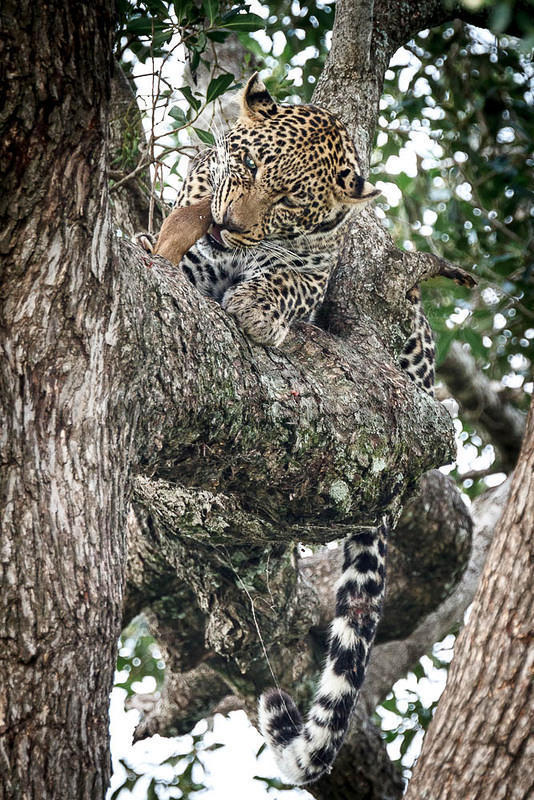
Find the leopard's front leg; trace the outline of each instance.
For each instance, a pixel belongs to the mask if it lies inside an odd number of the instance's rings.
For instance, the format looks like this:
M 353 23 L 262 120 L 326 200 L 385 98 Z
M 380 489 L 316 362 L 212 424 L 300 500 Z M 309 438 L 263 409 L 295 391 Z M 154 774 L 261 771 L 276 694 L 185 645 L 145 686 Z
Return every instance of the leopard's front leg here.
M 280 268 L 276 268 L 229 288 L 225 293 L 222 300 L 222 306 L 227 312 L 235 317 L 237 323 L 252 340 L 260 344 L 278 347 L 283 343 L 293 322 L 300 319 L 309 319 L 324 297 L 328 280 L 328 274 L 321 272 L 301 272 Z

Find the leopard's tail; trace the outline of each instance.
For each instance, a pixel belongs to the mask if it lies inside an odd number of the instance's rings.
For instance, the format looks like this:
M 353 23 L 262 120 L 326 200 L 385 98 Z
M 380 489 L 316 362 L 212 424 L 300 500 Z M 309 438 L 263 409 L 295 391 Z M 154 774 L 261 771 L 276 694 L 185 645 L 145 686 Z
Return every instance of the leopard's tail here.
M 290 695 L 281 690 L 270 690 L 262 695 L 259 704 L 259 719 L 261 731 L 271 750 L 283 778 L 293 784 L 300 785 L 315 781 L 324 773 L 330 771 L 348 728 L 351 715 L 363 681 L 382 606 L 385 583 L 385 561 L 387 525 L 385 521 L 380 527 L 360 527 L 345 540 L 343 571 L 337 587 L 335 616 L 331 624 L 327 659 L 313 703 L 305 723 Z

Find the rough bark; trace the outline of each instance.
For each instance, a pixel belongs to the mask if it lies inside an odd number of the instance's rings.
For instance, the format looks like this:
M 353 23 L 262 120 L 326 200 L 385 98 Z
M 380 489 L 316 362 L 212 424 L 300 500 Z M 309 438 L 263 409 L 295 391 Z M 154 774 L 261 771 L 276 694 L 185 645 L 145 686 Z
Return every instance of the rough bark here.
M 131 427 L 124 425 L 124 410 L 113 402 L 118 373 L 109 339 L 113 293 L 118 290 L 111 255 L 111 230 L 106 181 L 106 106 L 109 90 L 112 17 L 107 3 L 71 4 L 64 6 L 6 2 L 2 8 L 3 48 L 1 59 L 6 72 L 0 151 L 3 184 L 0 203 L 2 263 L 0 391 L 2 420 L 0 486 L 2 508 L 0 630 L 0 798 L 103 798 L 109 778 L 108 708 L 121 606 L 125 556 L 124 518 Z
M 452 482 L 434 471 L 426 477 L 421 491 L 407 503 L 390 545 L 390 580 L 382 630 L 364 690 L 366 703 L 371 712 L 390 687 L 439 638 L 460 621 L 473 596 L 489 543 L 506 495 L 506 484 L 478 499 L 473 507 L 476 521 L 468 566 L 455 590 L 450 594 L 459 570 L 465 567 L 471 518 L 462 502 L 459 509 L 454 494 L 448 506 L 442 501 L 452 489 Z M 233 702 L 255 714 L 255 692 L 272 680 L 250 609 L 251 598 L 256 604 L 256 617 L 274 672 L 303 697 L 309 689 L 310 673 L 320 670 L 325 630 L 333 614 L 333 586 L 339 574 L 339 550 L 322 549 L 311 557 L 299 558 L 295 571 L 286 563 L 284 581 L 272 551 L 267 562 L 270 605 L 264 606 L 257 582 L 244 604 L 242 581 L 250 585 L 256 576 L 243 565 L 243 553 L 230 545 L 223 552 L 226 563 L 237 551 L 236 568 L 226 579 L 225 601 L 228 614 L 238 618 L 235 628 L 242 632 L 250 629 L 250 648 L 238 650 L 245 673 L 240 684 L 242 695 Z M 217 659 L 201 634 L 209 625 L 210 613 L 220 614 L 216 594 L 203 606 L 208 609 L 204 615 L 193 591 L 177 578 L 175 564 L 181 564 L 182 543 L 177 539 L 163 550 L 158 543 L 166 539 L 159 517 L 148 519 L 146 510 L 137 508 L 137 516 L 152 533 L 151 537 L 139 532 L 136 517 L 132 517 L 126 598 L 144 598 L 147 586 L 156 585 L 151 573 L 164 574 L 163 561 L 169 566 L 169 583 L 160 587 L 158 598 L 170 619 L 181 613 L 192 624 L 175 629 L 150 615 L 153 634 L 166 648 L 169 680 L 165 688 L 163 701 L 155 709 L 146 697 L 143 708 L 148 714 L 138 735 L 183 729 L 183 719 L 192 720 L 183 697 L 195 696 L 197 704 L 212 711 L 227 692 L 237 690 L 231 679 L 236 668 Z M 192 543 L 197 538 L 194 532 L 199 524 L 218 534 L 226 525 L 225 517 L 191 517 L 191 512 L 178 511 L 181 532 L 188 528 Z M 194 675 L 194 664 L 201 664 L 204 676 L 212 661 L 227 683 L 209 698 L 209 692 Z M 298 627 L 281 627 L 277 617 L 292 604 L 307 610 Z M 396 613 L 399 604 L 414 610 L 416 599 L 419 605 L 418 616 Z M 410 560 L 406 556 L 403 531 L 408 531 L 412 546 Z M 167 508 L 165 526 L 177 530 L 178 520 L 168 521 L 174 510 Z M 446 558 L 449 551 L 456 551 L 458 560 Z M 158 601 L 150 604 L 160 619 Z M 129 616 L 143 606 L 130 605 Z M 291 673 L 287 673 L 287 662 L 293 665 Z M 174 676 L 175 669 L 188 674 Z M 182 492 L 175 492 L 175 498 L 182 499 Z M 190 657 L 184 665 L 184 653 Z M 157 569 L 149 565 L 160 562 Z M 260 673 L 256 661 L 263 665 Z M 418 624 L 412 634 L 415 618 Z
M 266 563 L 269 604 L 264 606 L 261 587 L 246 563 L 243 569 L 243 552 L 237 551 L 236 571 L 227 576 L 223 605 L 213 590 L 208 602 L 203 602 L 200 594 L 206 594 L 208 581 L 203 580 L 198 602 L 171 589 L 160 598 L 168 619 L 180 613 L 193 623 L 190 628 L 180 624 L 180 640 L 172 627 L 151 618 L 151 630 L 166 649 L 166 683 L 161 699 L 144 697 L 133 704 L 145 713 L 135 738 L 159 733 L 163 735 L 186 732 L 202 717 L 227 708 L 244 708 L 254 719 L 257 692 L 273 681 L 262 648 L 262 639 L 277 678 L 307 702 L 312 679 L 320 668 L 324 627 L 332 616 L 333 586 L 339 574 L 338 551 L 325 550 L 314 556 L 300 559 L 297 571 L 286 561 L 284 575 L 272 551 Z M 356 796 L 370 798 L 401 797 L 403 781 L 387 756 L 383 742 L 373 723 L 371 704 L 361 704 L 332 776 L 309 788 L 315 797 L 343 798 Z M 452 582 L 455 568 L 445 556 L 445 549 L 456 550 L 460 558 L 469 538 L 461 534 L 462 520 L 467 531 L 471 521 L 463 503 L 459 510 L 454 502 L 444 508 L 442 499 L 433 510 L 432 497 L 445 498 L 452 489 L 452 482 L 439 473 L 432 473 L 425 480 L 424 492 L 408 504 L 403 516 L 413 542 L 417 517 L 421 526 L 418 539 L 426 544 L 413 548 L 420 558 L 420 573 L 429 568 L 429 552 L 434 554 L 435 575 L 447 569 L 449 577 L 444 583 Z M 229 526 L 223 508 L 205 504 L 210 497 L 204 492 L 204 514 L 196 516 L 183 508 L 184 492 L 166 489 L 165 500 L 155 501 L 153 495 L 164 487 L 145 480 L 136 489 L 136 497 L 161 512 L 146 525 L 153 533 L 154 549 L 147 549 L 148 537 L 133 530 L 128 585 L 131 593 L 138 595 L 138 580 L 153 559 L 169 559 L 169 546 L 164 552 L 157 543 L 170 538 L 158 529 L 160 525 L 190 533 L 192 550 L 196 526 L 206 527 L 218 542 Z M 224 661 L 208 646 L 197 648 L 212 615 L 215 629 L 221 628 L 221 609 L 228 623 L 233 618 L 233 640 L 241 636 L 239 650 Z M 409 575 L 402 571 L 407 562 L 395 544 L 404 537 L 402 518 L 390 549 L 395 563 L 388 605 L 393 609 L 397 601 L 406 603 L 405 593 L 417 592 L 421 601 L 422 588 L 409 583 Z M 397 630 L 400 637 L 409 632 L 413 621 L 392 613 L 388 631 Z M 213 555 L 230 563 L 237 549 L 227 531 L 228 546 Z M 421 613 L 444 592 L 436 591 L 429 579 Z M 198 666 L 183 673 L 183 653 L 196 653 Z M 176 554 L 171 560 L 180 571 L 184 559 Z M 307 610 L 298 620 L 287 608 Z M 426 651 L 433 640 L 428 638 L 414 658 Z M 250 630 L 250 644 L 243 647 L 243 632 Z M 240 578 L 250 586 L 249 598 L 243 591 Z M 251 617 L 251 600 L 255 604 L 256 628 Z M 430 525 L 421 498 L 430 506 Z M 200 605 L 206 610 L 201 623 L 197 618 Z M 416 556 L 407 572 L 418 569 Z M 194 503 L 194 492 L 187 494 L 187 502 Z M 147 511 L 137 508 L 137 520 Z M 195 508 L 202 509 L 199 497 Z M 179 545 L 175 537 L 171 547 Z M 247 520 L 240 520 L 246 530 Z
M 189 627 L 182 622 L 180 630 L 164 636 L 180 669 L 189 668 L 205 659 L 213 645 L 206 641 L 202 649 L 199 632 L 207 627 L 217 629 L 216 614 L 238 615 L 240 636 L 239 654 L 245 664 L 246 657 L 243 639 L 249 629 L 253 652 L 251 662 L 261 653 L 261 643 L 240 581 L 253 582 L 252 565 L 255 551 L 256 562 L 253 571 L 257 571 L 258 561 L 266 563 L 269 603 L 256 609 L 268 650 L 288 637 L 288 643 L 306 638 L 314 627 L 318 639 L 332 617 L 333 599 L 332 587 L 340 572 L 340 551 L 325 549 L 313 556 L 299 559 L 295 570 L 293 554 L 289 558 L 284 547 L 266 549 L 260 538 L 271 530 L 257 516 L 231 513 L 223 505 L 225 498 L 214 499 L 210 493 L 171 488 L 166 483 L 137 479 L 135 485 L 135 514 L 130 521 L 130 541 L 126 596 L 129 616 L 140 611 L 152 587 L 153 596 L 150 600 L 152 611 L 164 602 L 166 613 L 173 617 L 187 603 Z M 470 544 L 471 518 L 462 501 L 458 499 L 452 482 L 440 473 L 432 472 L 424 480 L 423 491 L 408 503 L 391 544 L 392 577 L 389 584 L 384 623 L 379 639 L 404 638 L 413 630 L 414 623 L 436 607 L 451 590 L 465 566 Z M 301 631 L 295 629 L 295 618 L 290 627 L 276 619 L 276 608 L 281 616 L 289 617 L 288 606 L 291 602 L 303 610 Z M 201 547 L 204 570 L 200 582 L 184 581 Z M 224 603 L 216 597 L 221 585 L 220 564 L 229 570 L 224 589 Z M 257 535 L 259 547 L 242 549 L 242 539 L 252 540 Z M 424 513 L 422 497 L 428 502 L 433 496 L 437 502 Z M 257 584 L 253 593 L 261 597 Z M 171 601 L 177 611 L 170 614 Z M 247 663 L 247 672 L 251 675 L 251 663 Z M 187 665 L 183 663 L 184 653 L 188 656 Z M 412 558 L 407 560 L 407 545 Z M 415 571 L 419 581 L 412 580 Z
M 534 649 L 534 595 L 530 568 L 534 558 L 534 406 L 531 407 L 524 441 L 511 485 L 510 496 L 492 543 L 467 624 L 458 640 L 447 686 L 425 740 L 423 749 L 406 798 L 441 800 L 447 798 L 523 800 L 534 792 L 532 765 L 534 758 L 534 739 L 532 732 Z M 440 781 L 436 781 L 435 764 L 440 764 Z
M 399 638 L 376 646 L 373 653 L 360 705 L 332 776 L 307 789 L 318 798 L 349 798 L 401 797 L 402 782 L 385 755 L 383 744 L 371 721 L 373 710 L 397 680 L 440 638 L 462 620 L 464 612 L 472 600 L 496 524 L 508 497 L 509 481 L 474 501 L 473 512 L 475 523 L 471 556 L 461 581 L 451 595 L 421 621 L 413 633 L 406 637 L 399 628 Z M 180 656 L 184 652 L 196 652 L 192 642 L 198 642 L 201 625 L 193 623 L 190 639 L 178 641 L 172 627 L 160 625 L 157 620 L 151 619 L 152 630 L 159 642 L 165 644 L 166 682 L 162 698 L 141 697 L 133 704 L 145 714 L 136 732 L 136 739 L 153 734 L 170 735 L 186 732 L 202 717 L 216 712 L 242 708 L 254 717 L 255 710 L 254 685 L 252 689 L 242 680 L 259 671 L 245 667 L 245 674 L 237 686 L 232 678 L 235 669 L 216 659 L 212 668 L 213 653 L 196 649 L 199 666 L 181 673 Z M 278 652 L 271 647 L 270 632 L 261 619 L 260 629 L 275 672 L 287 680 L 292 680 L 292 689 L 303 699 L 309 690 L 310 678 L 320 667 L 320 631 L 332 614 L 332 586 L 339 572 L 336 551 L 325 550 L 317 555 L 300 561 L 299 569 L 307 595 L 301 597 L 309 611 L 316 609 L 316 629 L 307 637 L 304 623 L 299 637 L 289 645 L 289 652 Z M 409 563 L 411 570 L 417 570 L 417 554 L 438 544 L 438 564 L 445 565 L 439 558 L 439 545 L 448 535 L 453 543 L 456 537 L 454 507 L 447 509 L 443 531 L 436 526 L 440 517 L 436 514 L 428 529 L 425 505 L 432 493 L 444 489 L 440 480 L 429 490 L 427 477 L 425 492 L 408 503 L 397 529 L 397 538 L 402 538 L 403 517 L 413 532 L 416 518 L 421 526 L 419 537 L 426 546 L 416 547 Z M 407 578 L 397 571 L 404 561 L 395 557 L 395 541 L 390 550 L 397 565 L 394 569 L 389 606 L 394 610 L 396 598 Z M 169 596 L 164 594 L 161 599 L 166 606 L 166 617 L 173 618 L 172 607 L 184 612 L 183 598 L 178 594 Z M 142 556 L 134 542 L 134 561 L 148 563 L 150 558 L 146 551 L 146 538 L 134 538 L 145 550 Z M 239 626 L 246 627 L 250 620 L 250 606 L 239 610 L 244 616 Z M 433 569 L 426 552 L 421 554 L 430 582 Z M 276 607 L 279 587 L 270 584 L 271 606 Z M 129 571 L 129 586 L 133 591 L 132 577 L 139 574 L 133 563 Z M 292 675 L 283 672 L 288 662 L 295 664 Z M 187 617 L 194 612 L 194 599 L 187 604 Z M 304 640 L 308 642 L 308 658 L 302 658 Z M 399 615 L 393 614 L 395 625 L 399 625 Z M 244 580 L 249 581 L 248 574 L 240 570 Z M 287 586 L 281 602 L 287 601 Z M 308 581 L 312 583 L 314 592 L 310 592 Z M 254 637 L 259 644 L 257 630 Z

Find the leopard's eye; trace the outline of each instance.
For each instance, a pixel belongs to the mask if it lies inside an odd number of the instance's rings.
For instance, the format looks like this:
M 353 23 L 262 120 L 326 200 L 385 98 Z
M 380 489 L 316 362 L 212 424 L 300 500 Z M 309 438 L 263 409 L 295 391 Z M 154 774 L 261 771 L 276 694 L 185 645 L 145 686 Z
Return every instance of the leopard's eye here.
M 298 204 L 289 197 L 285 196 L 281 198 L 279 202 L 283 205 L 289 208 L 298 208 Z
M 248 154 L 244 156 L 244 163 L 247 168 L 254 174 L 257 172 L 257 166 L 253 158 Z

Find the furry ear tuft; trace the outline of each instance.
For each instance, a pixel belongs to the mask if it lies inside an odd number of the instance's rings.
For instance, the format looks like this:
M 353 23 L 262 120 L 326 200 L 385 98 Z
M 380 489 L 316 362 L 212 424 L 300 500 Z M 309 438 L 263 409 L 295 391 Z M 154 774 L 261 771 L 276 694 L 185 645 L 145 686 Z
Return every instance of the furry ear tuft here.
M 343 202 L 351 204 L 362 204 L 366 205 L 381 194 L 381 191 L 374 186 L 355 171 L 353 167 L 346 166 L 339 171 L 336 180 L 339 196 Z
M 251 77 L 242 93 L 241 100 L 242 118 L 254 120 L 259 120 L 274 116 L 278 112 L 278 107 L 256 72 Z

